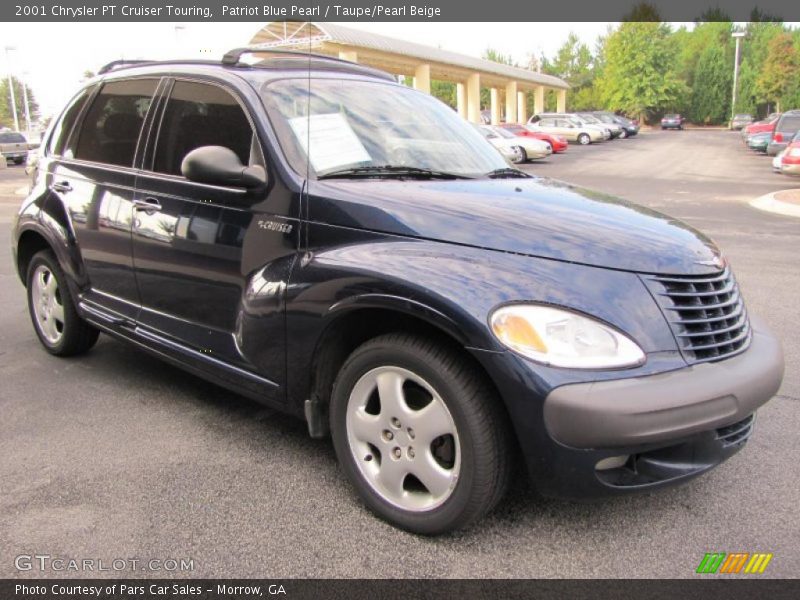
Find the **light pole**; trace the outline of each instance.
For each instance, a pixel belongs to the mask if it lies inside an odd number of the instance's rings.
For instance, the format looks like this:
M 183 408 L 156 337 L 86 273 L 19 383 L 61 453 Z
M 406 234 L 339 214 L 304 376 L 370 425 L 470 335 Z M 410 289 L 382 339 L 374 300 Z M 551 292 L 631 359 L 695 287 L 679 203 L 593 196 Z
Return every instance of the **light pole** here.
M 22 74 L 24 78 L 22 82 L 23 94 L 23 99 L 27 138 L 30 138 L 31 126 L 31 121 L 29 101 L 27 89 L 27 84 L 25 80 L 28 76 L 28 72 L 23 72 Z
M 740 41 L 747 33 L 743 31 L 734 31 L 731 36 L 735 39 L 735 57 L 734 66 L 733 87 L 732 96 L 731 117 L 731 121 L 735 115 L 737 93 L 738 74 L 739 68 L 740 46 Z
M 12 111 L 14 120 L 15 130 L 19 132 L 19 123 L 16 105 L 12 74 L 11 73 L 11 64 L 9 52 L 16 49 L 12 46 L 6 46 L 5 50 L 8 72 L 8 77 L 9 91 L 11 98 Z

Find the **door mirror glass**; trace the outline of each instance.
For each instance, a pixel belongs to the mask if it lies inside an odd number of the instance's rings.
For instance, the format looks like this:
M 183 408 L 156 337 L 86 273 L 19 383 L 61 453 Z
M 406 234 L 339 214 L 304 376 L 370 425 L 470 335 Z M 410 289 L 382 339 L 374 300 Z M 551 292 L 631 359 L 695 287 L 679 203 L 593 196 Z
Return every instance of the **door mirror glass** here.
M 186 155 L 182 162 L 181 171 L 184 177 L 194 182 L 214 185 L 239 187 L 251 189 L 264 186 L 267 182 L 266 170 L 259 165 L 245 166 L 234 151 L 222 146 L 203 146 L 193 150 Z

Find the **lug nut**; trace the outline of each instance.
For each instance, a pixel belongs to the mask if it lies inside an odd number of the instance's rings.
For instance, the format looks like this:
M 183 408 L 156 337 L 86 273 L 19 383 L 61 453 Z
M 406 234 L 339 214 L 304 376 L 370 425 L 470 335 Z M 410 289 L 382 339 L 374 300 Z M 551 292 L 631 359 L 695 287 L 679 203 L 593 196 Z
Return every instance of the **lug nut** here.
M 383 433 L 383 438 L 387 441 L 388 441 L 392 440 L 394 436 L 392 432 L 388 430 L 384 430 Z
M 393 454 L 395 458 L 401 458 L 402 454 L 402 452 L 400 448 L 399 447 L 395 447 L 393 451 Z
M 409 458 L 413 459 L 415 456 L 415 452 L 413 448 L 414 447 L 409 447 L 407 453 L 408 451 L 408 454 Z
M 399 420 L 399 419 L 393 417 L 391 420 L 391 425 L 396 428 L 400 428 L 401 427 L 401 423 Z

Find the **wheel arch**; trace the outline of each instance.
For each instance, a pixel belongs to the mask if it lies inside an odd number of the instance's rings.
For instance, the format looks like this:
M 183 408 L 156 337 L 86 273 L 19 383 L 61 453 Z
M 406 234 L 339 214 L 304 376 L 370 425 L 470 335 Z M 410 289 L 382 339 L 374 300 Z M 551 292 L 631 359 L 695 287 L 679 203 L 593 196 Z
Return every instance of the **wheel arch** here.
M 27 286 L 27 274 L 30 263 L 34 255 L 43 250 L 49 250 L 54 251 L 54 246 L 48 238 L 39 231 L 32 229 L 25 229 L 19 236 L 16 247 L 16 268 L 23 285 Z
M 357 347 L 371 339 L 392 332 L 410 332 L 433 339 L 470 361 L 497 393 L 498 400 L 503 404 L 500 393 L 488 371 L 468 350 L 469 344 L 455 322 L 440 312 L 414 300 L 380 294 L 367 294 L 353 298 L 349 298 L 332 306 L 328 312 L 327 321 L 314 347 L 311 360 L 309 395 L 326 412 L 335 379 L 347 358 Z

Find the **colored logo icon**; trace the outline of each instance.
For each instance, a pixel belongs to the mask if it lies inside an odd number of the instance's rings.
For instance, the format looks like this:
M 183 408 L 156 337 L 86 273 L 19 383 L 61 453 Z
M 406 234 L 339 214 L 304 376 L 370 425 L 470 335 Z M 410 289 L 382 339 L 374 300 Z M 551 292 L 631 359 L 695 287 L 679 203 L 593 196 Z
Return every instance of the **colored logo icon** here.
M 702 574 L 757 574 L 764 573 L 767 566 L 773 557 L 773 553 L 730 553 L 718 552 L 716 553 L 706 553 L 697 568 L 695 573 Z

